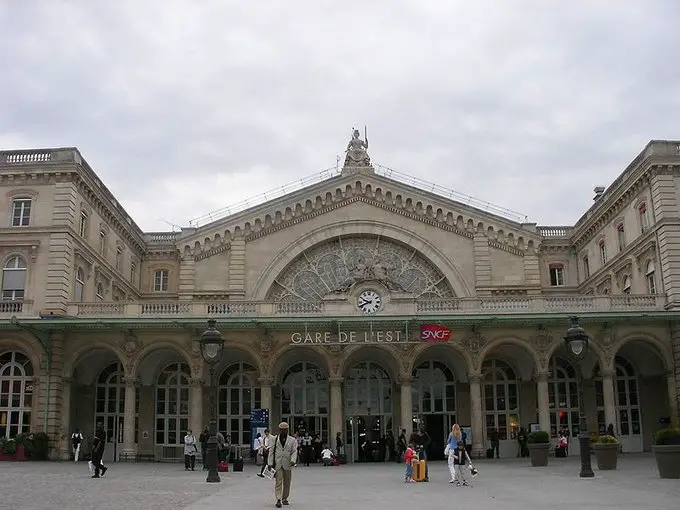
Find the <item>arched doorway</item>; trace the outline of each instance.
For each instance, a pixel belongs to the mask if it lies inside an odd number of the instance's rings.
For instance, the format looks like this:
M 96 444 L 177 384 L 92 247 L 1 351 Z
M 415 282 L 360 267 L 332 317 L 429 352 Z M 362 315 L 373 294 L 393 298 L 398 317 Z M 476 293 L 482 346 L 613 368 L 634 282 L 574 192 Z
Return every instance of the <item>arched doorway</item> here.
M 105 367 L 97 376 L 95 394 L 95 409 L 94 422 L 102 424 L 107 437 L 107 443 L 113 446 L 105 449 L 103 461 L 110 462 L 118 460 L 119 455 L 123 448 L 124 438 L 125 392 L 124 370 L 120 362 L 114 362 Z M 138 443 L 139 390 L 137 387 L 135 402 L 135 443 Z
M 345 376 L 345 408 L 347 439 L 347 445 L 352 461 L 384 461 L 386 456 L 386 449 L 385 436 L 388 430 L 393 430 L 393 387 L 391 379 L 387 371 L 379 364 L 367 361 L 358 363 L 348 370 Z
M 423 361 L 413 370 L 412 397 L 414 418 L 419 426 L 423 424 L 431 439 L 431 447 L 428 452 L 428 459 L 434 460 L 443 459 L 446 439 L 451 428 L 456 421 L 456 381 L 453 371 L 446 365 L 440 361 Z
M 232 445 L 238 445 L 244 447 L 252 444 L 250 422 L 251 410 L 261 408 L 261 389 L 256 385 L 258 370 L 246 362 L 238 362 L 230 365 L 220 374 L 218 393 L 218 430 L 230 437 Z
M 552 357 L 550 365 L 548 385 L 550 416 L 550 434 L 552 439 L 557 439 L 563 431 L 568 438 L 577 438 L 579 433 L 580 421 L 580 410 L 578 381 L 576 369 L 569 361 L 559 357 Z M 570 447 L 573 439 L 569 439 Z
M 292 432 L 307 431 L 313 436 L 319 434 L 323 443 L 328 443 L 329 411 L 329 384 L 327 378 L 319 366 L 306 360 L 294 364 L 286 371 L 282 379 L 281 390 L 281 418 L 290 424 Z
M 29 432 L 31 423 L 31 414 L 33 402 L 33 372 L 32 365 L 27 356 L 18 351 L 9 351 L 0 355 L 0 438 L 10 439 L 21 433 Z
M 189 427 L 189 415 L 190 403 L 189 399 L 190 383 L 190 369 L 188 364 L 175 362 L 168 365 L 159 373 L 156 383 L 155 395 L 156 407 L 155 444 L 162 447 L 162 458 L 166 459 L 183 458 L 183 439 Z
M 625 357 L 617 356 L 615 360 L 614 392 L 616 411 L 616 423 L 614 423 L 615 433 L 618 437 L 624 452 L 643 452 L 642 422 L 640 406 L 638 373 L 632 365 Z M 598 364 L 595 368 L 595 382 L 598 430 L 599 435 L 606 434 L 607 425 L 605 417 L 603 382 L 602 375 Z
M 485 361 L 482 367 L 484 410 L 484 422 L 485 440 L 491 439 L 494 429 L 498 431 L 499 441 L 499 452 L 502 457 L 515 456 L 517 451 L 516 440 L 519 428 L 520 419 L 519 412 L 519 386 L 517 374 L 513 368 L 504 360 L 492 358 Z

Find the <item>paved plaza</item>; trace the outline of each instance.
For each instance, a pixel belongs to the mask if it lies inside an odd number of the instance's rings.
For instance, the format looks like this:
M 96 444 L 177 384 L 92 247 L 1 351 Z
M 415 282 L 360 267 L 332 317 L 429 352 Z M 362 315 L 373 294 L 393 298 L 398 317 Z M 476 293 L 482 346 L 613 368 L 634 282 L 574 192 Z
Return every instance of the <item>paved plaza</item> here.
M 393 510 L 424 508 L 502 509 L 507 510 L 557 509 L 677 510 L 680 506 L 680 480 L 659 480 L 651 454 L 624 455 L 620 460 L 619 470 L 614 472 L 596 472 L 596 479 L 578 480 L 579 458 L 552 459 L 548 468 L 530 468 L 527 458 L 477 462 L 480 473 L 470 488 L 449 486 L 447 468 L 443 462 L 431 463 L 431 483 L 407 484 L 402 483 L 402 466 L 395 464 L 356 465 L 324 468 L 318 466 L 297 468 L 294 474 L 290 508 L 297 510 L 350 509 L 355 510 L 382 508 Z M 221 484 L 206 484 L 204 471 L 185 472 L 181 464 L 114 464 L 103 479 L 89 479 L 86 463 L 19 463 L 1 462 L 0 467 L 0 508 L 16 510 L 129 510 L 133 509 L 152 510 L 208 510 L 228 508 L 243 510 L 273 508 L 273 482 L 256 477 L 254 466 L 247 466 L 243 473 L 226 473 Z

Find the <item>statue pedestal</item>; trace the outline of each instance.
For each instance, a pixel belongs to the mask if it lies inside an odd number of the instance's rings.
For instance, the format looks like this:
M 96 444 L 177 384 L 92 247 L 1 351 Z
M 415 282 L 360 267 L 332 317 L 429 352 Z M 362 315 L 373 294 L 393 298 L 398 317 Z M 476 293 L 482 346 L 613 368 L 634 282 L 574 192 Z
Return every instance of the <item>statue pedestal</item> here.
M 374 170 L 373 166 L 343 166 L 341 174 L 343 176 L 360 175 L 362 174 L 367 175 L 371 175 L 375 174 L 375 170 Z

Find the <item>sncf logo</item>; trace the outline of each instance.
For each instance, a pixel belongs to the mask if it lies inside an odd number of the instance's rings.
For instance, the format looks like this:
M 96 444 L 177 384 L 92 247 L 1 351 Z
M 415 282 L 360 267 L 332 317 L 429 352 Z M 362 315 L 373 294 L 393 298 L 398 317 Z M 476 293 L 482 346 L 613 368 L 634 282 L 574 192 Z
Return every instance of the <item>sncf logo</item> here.
M 421 325 L 420 330 L 421 340 L 427 342 L 445 342 L 451 340 L 451 330 L 445 326 L 437 325 Z

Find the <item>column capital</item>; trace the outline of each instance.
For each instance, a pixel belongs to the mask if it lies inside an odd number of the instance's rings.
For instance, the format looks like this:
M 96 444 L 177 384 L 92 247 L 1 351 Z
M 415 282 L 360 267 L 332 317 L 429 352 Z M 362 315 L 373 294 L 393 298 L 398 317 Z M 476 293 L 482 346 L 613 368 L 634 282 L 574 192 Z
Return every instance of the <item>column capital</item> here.
M 399 375 L 397 378 L 397 383 L 401 386 L 406 386 L 411 385 L 413 381 L 413 377 L 411 375 L 407 375 L 403 374 L 405 375 Z
M 601 371 L 601 375 L 603 379 L 613 379 L 615 375 L 615 371 L 612 369 L 606 369 Z
M 123 381 L 126 387 L 129 386 L 133 386 L 135 387 L 139 385 L 139 379 L 135 377 L 131 376 L 123 376 Z
M 331 385 L 338 385 L 343 383 L 344 382 L 344 378 L 340 376 L 332 376 L 328 378 Z
M 274 386 L 275 381 L 273 377 L 261 377 L 257 379 L 257 380 L 260 386 Z
M 540 371 L 535 373 L 533 378 L 535 382 L 547 382 L 549 377 L 549 372 L 547 371 Z
M 479 384 L 483 375 L 479 372 L 471 372 L 467 374 L 468 381 L 471 383 Z
M 193 387 L 202 387 L 204 383 L 204 380 L 200 377 L 192 377 L 190 381 L 190 385 Z

